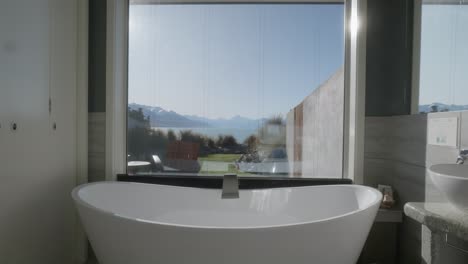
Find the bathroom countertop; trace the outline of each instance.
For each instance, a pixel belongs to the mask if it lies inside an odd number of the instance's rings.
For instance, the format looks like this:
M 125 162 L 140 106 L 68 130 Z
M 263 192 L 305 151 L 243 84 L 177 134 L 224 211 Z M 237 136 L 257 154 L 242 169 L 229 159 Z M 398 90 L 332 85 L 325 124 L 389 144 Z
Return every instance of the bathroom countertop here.
M 468 240 L 468 212 L 463 212 L 456 209 L 451 205 L 447 203 L 420 203 L 413 202 L 405 204 L 404 211 L 407 216 L 426 226 L 433 231 L 439 231 L 452 234 L 464 240 Z

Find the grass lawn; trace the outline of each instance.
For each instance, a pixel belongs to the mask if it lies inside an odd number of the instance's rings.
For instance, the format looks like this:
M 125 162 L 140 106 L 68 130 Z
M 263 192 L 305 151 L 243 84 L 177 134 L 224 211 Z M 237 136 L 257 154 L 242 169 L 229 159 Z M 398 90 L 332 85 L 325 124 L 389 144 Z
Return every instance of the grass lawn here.
M 212 154 L 207 156 L 198 158 L 198 161 L 202 162 L 205 161 L 220 162 L 229 163 L 231 164 L 227 164 L 227 171 L 222 172 L 218 171 L 211 171 L 207 170 L 207 171 L 202 170 L 198 173 L 202 174 L 205 174 L 222 175 L 226 173 L 232 173 L 236 174 L 240 176 L 259 176 L 257 175 L 238 171 L 234 163 L 236 161 L 240 158 L 241 154 Z
M 198 160 L 201 161 L 209 161 L 224 162 L 228 162 L 228 163 L 237 161 L 240 158 L 241 154 L 211 154 L 204 157 L 199 157 Z

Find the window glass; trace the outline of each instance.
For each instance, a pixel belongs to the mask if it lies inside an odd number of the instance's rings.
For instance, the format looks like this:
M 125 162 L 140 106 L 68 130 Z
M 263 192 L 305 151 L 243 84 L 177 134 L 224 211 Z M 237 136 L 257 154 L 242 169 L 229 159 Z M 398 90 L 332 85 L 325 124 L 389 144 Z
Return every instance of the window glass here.
M 420 81 L 420 112 L 439 112 L 468 110 L 468 48 L 468 36 L 466 27 L 468 24 L 468 5 L 459 3 L 461 1 L 452 1 L 451 4 L 446 1 L 441 1 L 438 5 L 436 0 L 429 3 L 423 2 L 422 11 L 421 46 Z
M 343 75 L 344 53 L 344 4 L 131 4 L 129 20 L 128 143 L 128 174 L 160 174 L 219 175 L 234 173 L 243 176 L 342 178 L 344 80 Z

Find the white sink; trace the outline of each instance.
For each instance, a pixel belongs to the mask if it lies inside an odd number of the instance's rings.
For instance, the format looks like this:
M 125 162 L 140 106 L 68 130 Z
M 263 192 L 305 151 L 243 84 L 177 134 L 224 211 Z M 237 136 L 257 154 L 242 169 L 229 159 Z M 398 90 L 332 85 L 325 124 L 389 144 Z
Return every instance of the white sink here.
M 468 211 L 468 166 L 464 165 L 452 164 L 439 164 L 439 165 L 430 166 L 429 173 L 435 185 L 446 197 L 452 205 L 459 209 L 464 211 Z

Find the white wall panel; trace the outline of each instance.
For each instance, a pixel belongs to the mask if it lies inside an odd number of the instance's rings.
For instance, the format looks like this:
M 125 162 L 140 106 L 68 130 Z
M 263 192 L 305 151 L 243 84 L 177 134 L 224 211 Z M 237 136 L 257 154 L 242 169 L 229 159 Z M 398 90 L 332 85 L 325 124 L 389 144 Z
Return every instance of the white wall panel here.
M 35 263 L 72 263 L 74 239 L 75 217 L 70 192 L 76 181 L 76 59 L 77 13 L 76 0 L 19 0 L 14 1 L 0 0 L 0 124 L 0 205 L 0 263 Z M 11 122 L 18 123 L 18 130 L 14 132 L 8 127 Z M 52 114 L 49 114 L 49 94 L 53 100 Z M 53 122 L 57 122 L 57 130 L 52 129 Z

